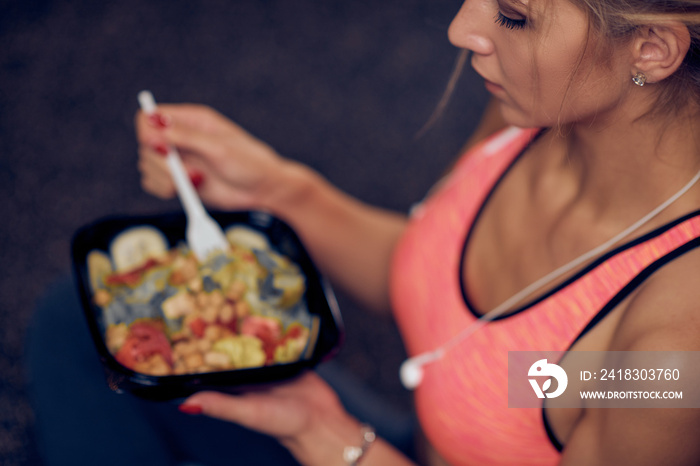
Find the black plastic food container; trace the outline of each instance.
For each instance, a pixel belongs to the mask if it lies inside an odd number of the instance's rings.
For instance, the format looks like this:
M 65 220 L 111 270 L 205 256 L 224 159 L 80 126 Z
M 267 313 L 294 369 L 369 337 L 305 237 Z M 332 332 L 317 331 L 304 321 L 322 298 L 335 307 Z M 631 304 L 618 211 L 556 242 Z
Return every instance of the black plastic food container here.
M 232 225 L 242 225 L 262 233 L 268 240 L 273 249 L 291 259 L 301 268 L 306 280 L 306 289 L 304 295 L 309 312 L 320 320 L 317 339 L 310 357 L 295 362 L 261 367 L 194 374 L 159 376 L 149 375 L 133 371 L 119 363 L 108 350 L 103 336 L 105 328 L 100 307 L 94 304 L 87 266 L 87 255 L 95 249 L 108 253 L 110 244 L 117 235 L 130 228 L 140 226 L 152 226 L 161 231 L 167 239 L 171 248 L 184 241 L 186 225 L 185 213 L 175 213 L 147 216 L 107 217 L 80 228 L 75 234 L 72 241 L 72 257 L 75 276 L 85 316 L 99 356 L 104 366 L 109 387 L 118 392 L 126 391 L 147 399 L 166 400 L 180 398 L 201 390 L 216 390 L 230 392 L 244 391 L 260 385 L 278 382 L 297 375 L 334 355 L 339 347 L 343 337 L 343 325 L 338 306 L 330 286 L 314 265 L 302 243 L 294 232 L 286 223 L 264 212 L 247 211 L 243 212 L 212 212 L 211 214 L 224 229 Z

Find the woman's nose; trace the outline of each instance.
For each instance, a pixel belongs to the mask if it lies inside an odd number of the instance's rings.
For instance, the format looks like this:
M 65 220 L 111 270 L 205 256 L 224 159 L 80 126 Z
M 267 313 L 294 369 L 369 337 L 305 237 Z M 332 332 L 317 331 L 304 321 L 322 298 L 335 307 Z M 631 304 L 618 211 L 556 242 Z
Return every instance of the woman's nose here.
M 490 29 L 490 26 L 494 24 L 491 2 L 482 0 L 466 0 L 452 21 L 448 31 L 448 36 L 451 43 L 457 47 L 471 50 L 474 54 L 487 55 L 493 52 L 494 48 L 494 44 L 487 34 Z

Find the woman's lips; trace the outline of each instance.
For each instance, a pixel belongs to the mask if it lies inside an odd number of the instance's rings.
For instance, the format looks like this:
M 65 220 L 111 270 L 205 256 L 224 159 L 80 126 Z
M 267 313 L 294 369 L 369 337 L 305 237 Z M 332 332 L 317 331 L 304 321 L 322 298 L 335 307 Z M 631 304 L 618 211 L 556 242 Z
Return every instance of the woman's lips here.
M 484 83 L 486 88 L 490 93 L 495 94 L 501 94 L 504 90 L 502 89 L 504 88 L 499 85 L 494 83 L 487 80 L 485 80 Z
M 482 73 L 478 68 L 478 63 L 474 62 L 476 57 L 472 54 L 472 61 L 471 63 L 472 67 L 477 74 L 484 79 L 484 83 L 485 87 L 490 93 L 498 95 L 505 95 L 505 91 L 503 87 L 495 83 L 490 81 L 484 77 L 486 73 Z

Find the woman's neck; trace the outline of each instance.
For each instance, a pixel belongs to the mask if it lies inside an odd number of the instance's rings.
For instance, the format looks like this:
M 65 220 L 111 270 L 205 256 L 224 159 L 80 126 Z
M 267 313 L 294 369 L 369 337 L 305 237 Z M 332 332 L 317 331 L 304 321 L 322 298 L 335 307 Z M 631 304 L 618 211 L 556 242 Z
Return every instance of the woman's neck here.
M 590 218 L 612 223 L 611 228 L 633 222 L 664 201 L 689 181 L 700 169 L 700 141 L 693 138 L 700 126 L 699 120 L 686 117 L 678 117 L 664 125 L 659 124 L 659 119 L 653 117 L 635 118 L 625 116 L 599 124 L 573 125 L 559 130 L 550 130 L 543 144 L 550 144 L 551 151 L 544 151 L 554 155 L 543 163 L 565 175 L 562 179 L 569 185 L 561 188 L 572 205 L 590 210 Z M 676 204 L 681 205 L 694 200 L 690 194 Z M 697 196 L 700 201 L 700 189 L 696 189 Z

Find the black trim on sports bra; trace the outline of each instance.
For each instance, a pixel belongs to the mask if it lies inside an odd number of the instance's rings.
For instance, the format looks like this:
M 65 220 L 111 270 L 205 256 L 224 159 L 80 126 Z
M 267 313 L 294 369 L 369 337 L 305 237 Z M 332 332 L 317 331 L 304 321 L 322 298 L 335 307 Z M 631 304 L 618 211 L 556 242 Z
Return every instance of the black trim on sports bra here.
M 476 224 L 487 204 L 505 177 L 522 157 L 530 147 L 545 131 L 541 131 L 533 137 L 531 141 L 527 143 L 519 153 L 509 164 L 503 171 L 493 185 L 483 200 L 470 225 L 462 245 L 460 258 L 458 275 L 462 297 L 467 309 L 478 318 L 482 315 L 474 311 L 475 307 L 471 303 L 464 285 L 464 264 L 466 249 L 471 238 Z
M 671 221 L 639 237 L 617 247 L 599 257 L 572 276 L 528 302 L 510 312 L 496 317 L 491 320 L 500 320 L 505 319 L 524 311 L 544 300 L 583 276 L 587 273 L 607 260 L 623 251 L 662 234 L 682 222 L 692 217 L 700 215 L 700 209 Z M 483 201 L 474 217 L 463 242 L 459 264 L 458 276 L 463 302 L 467 310 L 477 318 L 482 317 L 485 313 L 477 309 L 471 301 L 465 288 L 464 265 L 466 250 L 473 233 L 474 228 L 486 205 L 502 181 L 516 163 L 525 153 L 530 146 L 544 132 L 539 132 L 514 159 L 498 178 Z
M 545 409 L 543 405 L 542 412 L 543 422 L 546 434 L 551 443 L 558 452 L 563 452 L 564 446 L 557 438 L 550 425 L 548 421 Z
M 664 265 L 679 257 L 687 252 L 700 246 L 700 237 L 696 237 L 683 244 L 650 264 L 646 267 L 630 281 L 602 307 L 600 311 L 593 317 L 567 349 L 568 352 L 573 346 L 577 342 L 623 301 L 633 291 L 655 272 Z M 559 451 L 563 451 L 564 446 L 556 437 L 548 421 L 545 408 L 543 405 L 542 412 L 545 430 L 553 446 Z M 673 222 L 673 226 L 693 216 L 698 214 L 699 210 Z M 634 243 L 636 244 L 643 241 L 642 237 Z M 664 231 L 671 227 L 664 225 Z
M 700 210 L 696 210 L 688 214 L 669 222 L 646 234 L 630 241 L 604 254 L 597 259 L 569 278 L 520 307 L 509 313 L 492 319 L 497 320 L 505 319 L 528 309 L 556 293 L 563 288 L 574 282 L 592 270 L 619 253 L 660 235 L 679 224 L 693 217 L 700 215 Z M 462 273 L 463 267 L 460 265 L 460 285 L 463 297 L 468 310 L 477 318 L 481 317 L 481 314 L 473 310 L 474 308 L 468 297 L 464 288 Z M 462 252 L 462 262 L 464 259 L 464 252 Z

